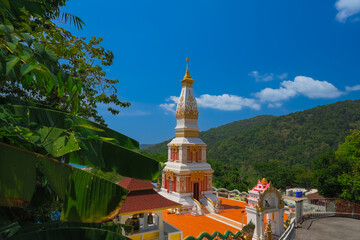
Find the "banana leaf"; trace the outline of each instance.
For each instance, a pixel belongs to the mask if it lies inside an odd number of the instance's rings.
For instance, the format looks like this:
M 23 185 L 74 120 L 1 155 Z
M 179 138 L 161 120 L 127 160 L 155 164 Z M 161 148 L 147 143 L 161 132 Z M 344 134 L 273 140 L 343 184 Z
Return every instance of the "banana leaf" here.
M 1 226 L 0 227 L 0 239 L 3 239 L 8 238 L 12 236 L 21 229 L 21 227 L 18 222 L 15 222 Z
M 107 166 L 111 166 L 115 167 L 118 173 L 122 175 L 140 179 L 156 180 L 160 175 L 165 164 L 165 163 L 158 162 L 150 158 L 137 153 L 133 151 L 130 151 L 122 147 L 119 147 L 112 143 L 104 141 L 102 145 L 102 155 L 104 159 Z M 110 170 L 109 168 L 105 170 Z
M 49 127 L 33 122 L 29 119 L 30 113 L 27 109 L 21 108 L 11 107 L 0 105 L 0 135 L 11 140 L 11 143 L 17 146 L 33 151 L 37 148 L 43 148 L 43 152 L 51 156 L 56 157 L 62 156 L 70 152 L 79 150 L 80 148 L 73 132 L 64 129 L 55 127 Z
M 53 159 L 18 148 L 6 144 L 0 143 L 0 156 L 5 156 L 0 158 L 0 200 L 1 205 L 13 207 L 23 207 L 30 201 L 35 189 L 35 173 L 36 167 L 45 175 L 48 180 L 49 184 L 64 202 L 64 206 L 62 211 L 61 220 L 75 222 L 102 222 L 111 220 L 116 216 L 121 207 L 122 203 L 126 197 L 127 191 L 123 188 L 111 182 L 96 176 L 90 173 L 70 166 Z
M 28 120 L 30 124 L 31 122 L 50 127 L 56 126 L 55 127 L 64 129 L 75 128 L 74 130 L 84 137 L 98 135 L 101 137 L 111 138 L 115 139 L 116 143 L 120 145 L 129 149 L 139 149 L 139 143 L 135 140 L 104 126 L 86 119 L 74 116 L 67 113 L 51 109 L 51 108 L 44 105 L 34 103 L 13 98 L 8 98 L 0 97 L 0 106 L 7 106 L 7 109 L 11 110 L 12 114 L 22 118 L 24 120 Z M 14 106 L 14 108 L 9 108 L 9 106 Z M 22 125 L 26 122 L 24 121 Z M 0 111 L 1 114 L 1 108 Z
M 67 188 L 64 206 L 61 215 L 61 221 L 82 222 L 103 222 L 108 221 L 116 217 L 120 210 L 122 204 L 126 197 L 127 191 L 123 188 L 111 182 L 93 175 L 85 171 L 77 169 L 73 169 Z
M 60 163 L 59 161 L 47 160 L 42 160 L 44 161 L 39 161 L 37 166 L 40 171 L 46 176 L 48 182 L 51 187 L 56 193 L 60 198 L 60 199 L 64 201 L 65 200 L 67 188 L 70 176 L 72 174 L 73 168 L 68 165 Z
M 28 153 L 24 151 L 20 151 L 13 147 L 0 143 L 0 206 L 23 207 L 30 202 L 35 189 L 36 165 L 36 156 Z
M 70 115 L 70 114 L 41 107 L 10 105 L 11 104 L 0 104 L 0 137 L 6 137 L 13 144 L 26 149 L 40 152 L 51 157 L 58 157 L 62 156 L 72 163 L 94 167 L 99 167 L 105 171 L 111 171 L 114 169 L 121 175 L 142 179 L 152 180 L 156 180 L 161 173 L 162 165 L 156 161 L 151 159 L 131 150 L 138 148 L 138 143 L 130 138 L 105 127 L 85 119 Z M 0 103 L 6 101 L 0 98 Z
M 81 227 L 76 227 L 74 228 L 69 227 L 65 228 L 58 228 L 54 229 L 44 230 L 35 231 L 23 234 L 17 234 L 7 239 L 10 240 L 46 240 L 50 239 L 55 240 L 92 240 L 96 239 L 109 240 L 124 240 L 128 238 L 120 234 L 110 231 L 102 229 L 91 228 Z
M 118 234 L 122 234 L 123 230 L 125 233 L 129 233 L 133 230 L 132 226 L 122 224 L 114 222 L 94 223 L 86 223 L 66 222 L 56 222 L 52 223 L 41 223 L 43 224 L 35 223 L 30 223 L 24 224 L 20 230 L 19 229 L 18 234 L 22 234 L 41 230 L 48 230 L 60 228 L 93 228 L 106 230 L 114 232 Z

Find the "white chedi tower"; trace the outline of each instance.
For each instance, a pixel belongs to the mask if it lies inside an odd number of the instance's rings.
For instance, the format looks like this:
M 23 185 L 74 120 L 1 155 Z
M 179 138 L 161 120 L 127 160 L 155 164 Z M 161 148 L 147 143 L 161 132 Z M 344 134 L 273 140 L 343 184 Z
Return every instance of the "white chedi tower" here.
M 171 200 L 182 204 L 182 208 L 181 212 L 186 212 L 192 210 L 194 213 L 201 214 L 205 211 L 213 212 L 217 212 L 219 208 L 219 202 L 217 197 L 213 194 L 212 187 L 212 176 L 214 171 L 206 161 L 206 149 L 207 145 L 199 138 L 198 115 L 199 115 L 196 99 L 193 90 L 193 80 L 190 75 L 188 65 L 189 59 L 187 56 L 187 67 L 185 77 L 181 80 L 182 86 L 181 93 L 177 104 L 176 115 L 177 121 L 175 138 L 168 144 L 168 160 L 162 174 L 162 187 L 159 193 Z

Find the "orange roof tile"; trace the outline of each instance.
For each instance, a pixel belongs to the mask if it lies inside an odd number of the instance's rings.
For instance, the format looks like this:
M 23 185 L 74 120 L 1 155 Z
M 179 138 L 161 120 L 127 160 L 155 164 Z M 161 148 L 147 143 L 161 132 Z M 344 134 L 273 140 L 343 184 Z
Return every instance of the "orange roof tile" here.
M 162 196 L 152 189 L 147 189 L 149 190 L 145 190 L 133 191 L 129 192 L 120 210 L 120 215 L 128 214 L 132 214 L 145 212 L 165 209 L 170 208 L 181 207 L 181 204 L 172 201 Z
M 315 193 L 309 194 L 305 196 L 306 198 L 311 199 L 324 199 L 324 197 L 317 192 Z
M 118 184 L 120 186 L 130 191 L 146 190 L 155 188 L 154 187 L 154 186 L 150 181 L 137 179 L 128 177 L 124 177 Z

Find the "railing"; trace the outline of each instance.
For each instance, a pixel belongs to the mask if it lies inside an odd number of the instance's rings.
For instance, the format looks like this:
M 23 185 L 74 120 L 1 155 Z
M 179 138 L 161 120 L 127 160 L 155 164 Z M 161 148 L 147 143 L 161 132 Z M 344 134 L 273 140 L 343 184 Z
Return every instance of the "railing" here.
M 203 197 L 207 200 L 205 205 L 204 203 L 204 205 L 207 209 L 209 212 L 213 213 L 217 213 L 218 211 L 218 210 L 215 203 L 209 198 L 205 196 Z
M 340 216 L 348 217 L 353 218 L 358 218 L 360 214 L 360 205 L 346 200 L 330 198 L 324 199 L 309 199 L 304 201 L 303 211 L 302 215 L 307 215 L 313 218 L 321 217 Z
M 193 199 L 196 204 L 201 208 L 201 203 L 199 201 L 194 198 L 195 199 Z
M 245 240 L 245 239 L 241 231 L 236 232 L 235 234 L 228 230 L 228 231 L 225 232 L 225 234 L 221 234 L 221 233 L 217 231 L 213 232 L 213 234 L 210 234 L 206 232 L 201 233 L 196 239 L 194 236 L 189 236 L 184 239 L 185 240 L 201 240 L 204 238 L 208 239 L 206 240 L 220 239 L 238 239 Z
M 202 206 L 200 202 L 194 198 L 193 199 L 193 200 L 195 204 L 197 207 L 197 211 L 194 211 L 194 209 L 192 209 L 192 213 L 190 214 L 195 215 L 200 215 L 204 214 L 202 212 L 201 206 Z
M 295 206 L 296 205 L 288 202 L 289 201 L 284 200 L 284 202 L 286 206 L 294 208 Z
M 280 240 L 291 240 L 295 238 L 296 233 L 295 222 L 295 218 L 293 218 L 290 222 L 289 226 L 288 227 L 279 239 Z
M 240 191 L 236 189 L 232 190 L 231 191 L 225 188 L 221 188 L 217 189 L 218 188 L 213 187 L 213 192 L 217 194 L 217 195 L 226 194 L 226 195 L 229 199 L 230 196 L 248 196 L 248 193 L 244 192 L 240 192 Z
M 215 205 L 213 201 L 209 198 L 205 196 L 205 199 L 207 199 L 209 203 L 210 201 L 211 204 L 214 208 L 215 210 Z
M 315 212 L 311 213 L 306 213 L 300 217 L 297 223 L 300 224 L 302 224 L 305 220 L 317 218 L 336 217 L 351 218 L 360 220 L 360 214 L 347 213 L 331 212 Z

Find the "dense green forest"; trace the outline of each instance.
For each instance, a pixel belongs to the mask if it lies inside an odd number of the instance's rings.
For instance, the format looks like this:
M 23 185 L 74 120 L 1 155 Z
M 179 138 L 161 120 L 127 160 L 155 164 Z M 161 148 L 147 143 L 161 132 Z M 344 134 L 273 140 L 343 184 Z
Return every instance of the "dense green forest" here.
M 352 101 L 348 100 L 316 107 L 312 109 L 293 113 L 279 117 L 264 115 L 248 119 L 237 121 L 206 131 L 200 132 L 200 138 L 208 145 L 207 152 L 208 161 L 215 171 L 214 176 L 214 186 L 218 187 L 235 188 L 245 190 L 255 184 L 257 179 L 265 177 L 273 181 L 276 186 L 283 188 L 291 186 L 316 187 L 316 180 L 313 175 L 312 162 L 329 152 L 334 152 L 350 133 L 350 129 L 360 129 L 360 100 Z M 166 141 L 149 147 L 145 150 L 159 160 L 166 161 L 166 144 L 170 141 Z

